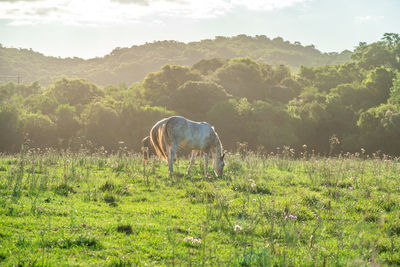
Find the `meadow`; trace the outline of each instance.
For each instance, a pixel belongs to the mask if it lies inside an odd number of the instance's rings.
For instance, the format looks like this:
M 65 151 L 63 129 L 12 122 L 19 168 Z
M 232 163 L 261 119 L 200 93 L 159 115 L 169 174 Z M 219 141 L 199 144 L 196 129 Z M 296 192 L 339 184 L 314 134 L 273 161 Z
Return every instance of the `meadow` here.
M 190 161 L 184 158 L 178 159 L 175 176 L 169 179 L 167 165 L 155 158 L 148 160 L 145 170 L 140 154 L 132 154 L 123 150 L 111 155 L 102 149 L 93 153 L 83 150 L 79 152 L 60 152 L 25 148 L 18 154 L 0 156 L 0 265 L 9 266 L 198 266 L 400 266 L 400 159 L 375 153 L 370 155 L 362 153 L 342 154 L 330 157 L 319 157 L 306 150 L 296 152 L 286 147 L 268 155 L 244 150 L 226 156 L 227 163 L 223 177 L 204 177 L 203 160 L 198 158 L 190 176 L 184 173 Z

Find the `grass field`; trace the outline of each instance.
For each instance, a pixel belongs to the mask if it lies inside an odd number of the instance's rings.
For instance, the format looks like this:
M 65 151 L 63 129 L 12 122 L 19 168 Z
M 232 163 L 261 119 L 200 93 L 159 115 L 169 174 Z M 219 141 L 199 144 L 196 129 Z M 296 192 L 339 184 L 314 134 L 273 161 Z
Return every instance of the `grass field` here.
M 3 155 L 0 159 L 0 265 L 41 266 L 130 266 L 199 265 L 214 266 L 400 266 L 400 160 L 376 155 L 368 157 L 361 153 L 327 158 L 320 158 L 306 155 L 294 159 L 288 149 L 277 155 L 264 156 L 249 152 L 227 156 L 224 178 L 203 177 L 202 160 L 197 160 L 191 176 L 184 175 L 189 160 L 180 159 L 175 178 L 168 178 L 167 165 L 155 159 L 149 160 L 145 173 L 140 155 L 105 155 L 102 151 L 92 154 L 82 152 L 77 154 L 30 150 L 16 155 Z

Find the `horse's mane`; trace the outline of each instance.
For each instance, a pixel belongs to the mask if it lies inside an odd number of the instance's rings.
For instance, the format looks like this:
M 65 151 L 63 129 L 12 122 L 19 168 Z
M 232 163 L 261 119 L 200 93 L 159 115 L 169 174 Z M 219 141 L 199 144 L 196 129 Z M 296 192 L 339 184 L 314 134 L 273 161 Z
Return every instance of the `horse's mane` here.
M 162 159 L 166 161 L 168 161 L 166 148 L 165 141 L 167 137 L 168 134 L 166 128 L 166 120 L 161 120 L 163 121 L 159 121 L 156 125 L 154 125 L 150 132 L 150 138 L 151 142 L 153 145 L 158 156 Z
M 221 154 L 222 154 L 223 148 L 222 144 L 218 135 L 214 128 L 214 127 L 211 128 L 214 130 L 215 136 L 215 145 L 217 149 L 218 149 Z

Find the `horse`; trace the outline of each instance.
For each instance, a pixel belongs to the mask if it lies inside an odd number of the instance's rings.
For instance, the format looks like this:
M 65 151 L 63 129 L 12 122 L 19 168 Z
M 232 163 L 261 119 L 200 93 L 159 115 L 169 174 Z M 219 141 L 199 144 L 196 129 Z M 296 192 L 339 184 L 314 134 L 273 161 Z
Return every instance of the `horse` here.
M 204 152 L 204 158 L 205 174 L 208 175 L 208 161 L 211 154 L 214 172 L 218 177 L 222 177 L 225 164 L 224 159 L 224 155 L 222 145 L 218 135 L 215 131 L 214 127 L 205 122 L 195 122 L 180 116 L 173 116 L 159 121 L 150 129 L 150 138 L 157 155 L 162 159 L 168 162 L 169 166 L 169 172 L 170 178 L 173 174 L 173 164 L 176 153 L 179 147 L 192 150 L 190 164 L 187 170 L 187 174 L 189 175 L 196 156 L 199 151 Z

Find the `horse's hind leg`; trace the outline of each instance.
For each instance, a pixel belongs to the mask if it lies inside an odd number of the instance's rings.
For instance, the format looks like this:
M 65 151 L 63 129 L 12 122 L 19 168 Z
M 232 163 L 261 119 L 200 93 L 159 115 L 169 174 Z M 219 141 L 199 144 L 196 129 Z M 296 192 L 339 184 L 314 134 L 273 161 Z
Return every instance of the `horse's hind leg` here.
M 209 156 L 209 152 L 205 152 L 204 155 L 204 168 L 205 176 L 208 176 L 208 164 Z
M 193 165 L 198 152 L 199 151 L 193 150 L 191 152 L 191 157 L 190 164 L 187 170 L 187 175 L 189 175 L 192 167 Z
M 169 155 L 168 159 L 169 165 L 169 176 L 172 177 L 173 173 L 173 164 L 177 149 L 178 149 L 178 145 L 174 143 L 173 143 L 169 151 Z

